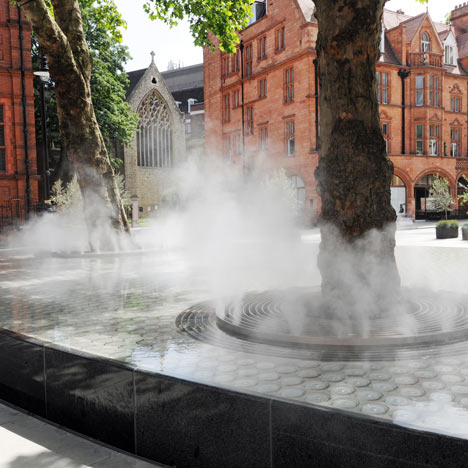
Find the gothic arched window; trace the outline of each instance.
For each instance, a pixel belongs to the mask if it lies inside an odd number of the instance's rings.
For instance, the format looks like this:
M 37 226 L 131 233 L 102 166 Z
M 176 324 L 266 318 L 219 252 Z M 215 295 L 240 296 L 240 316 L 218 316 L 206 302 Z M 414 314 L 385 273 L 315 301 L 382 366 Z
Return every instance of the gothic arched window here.
M 173 150 L 172 137 L 172 126 L 168 106 L 157 92 L 153 91 L 143 100 L 138 109 L 139 121 L 139 131 L 137 134 L 137 160 L 138 166 L 149 167 L 172 167 L 172 154 Z

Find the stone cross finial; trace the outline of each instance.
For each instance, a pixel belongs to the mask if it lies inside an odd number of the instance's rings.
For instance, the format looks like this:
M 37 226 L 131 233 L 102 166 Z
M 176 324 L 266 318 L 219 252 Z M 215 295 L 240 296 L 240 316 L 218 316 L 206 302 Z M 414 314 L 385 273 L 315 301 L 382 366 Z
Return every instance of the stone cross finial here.
M 155 64 L 154 63 L 155 52 L 153 51 L 150 52 L 151 58 L 151 64 Z

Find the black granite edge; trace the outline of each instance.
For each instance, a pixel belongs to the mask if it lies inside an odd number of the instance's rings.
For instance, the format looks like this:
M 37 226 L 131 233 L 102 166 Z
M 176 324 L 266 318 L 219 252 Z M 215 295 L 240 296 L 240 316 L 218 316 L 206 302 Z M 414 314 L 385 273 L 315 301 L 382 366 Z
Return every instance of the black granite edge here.
M 230 396 L 243 399 L 248 398 L 269 404 L 272 419 L 276 406 L 280 404 L 285 405 L 292 410 L 299 408 L 303 411 L 315 411 L 319 414 L 343 418 L 351 425 L 360 425 L 364 424 L 381 428 L 395 433 L 410 434 L 414 436 L 427 438 L 436 441 L 442 441 L 459 446 L 466 446 L 468 441 L 452 435 L 439 433 L 415 426 L 408 427 L 399 425 L 390 420 L 325 406 L 317 405 L 302 401 L 293 400 L 273 395 L 266 395 L 246 389 L 241 390 L 224 385 L 213 384 L 208 382 L 185 378 L 150 370 L 146 368 L 133 365 L 114 359 L 101 356 L 32 337 L 4 328 L 0 328 L 0 333 L 14 339 L 45 349 L 57 351 L 91 361 L 129 371 L 133 373 L 133 391 L 137 392 L 135 374 L 141 374 L 150 377 L 152 376 L 169 382 L 197 386 L 201 391 L 205 390 L 210 391 L 215 390 Z M 43 412 L 12 402 L 27 410 L 43 416 Z M 289 434 L 300 438 L 296 432 Z M 44 389 L 47 383 L 44 382 Z M 285 434 L 289 433 L 281 431 Z
M 369 451 L 368 447 L 372 447 L 371 453 L 376 456 L 391 457 L 405 463 L 439 468 L 468 466 L 468 440 L 457 437 L 417 428 L 398 425 L 388 420 L 369 417 L 365 418 L 355 417 L 360 415 L 356 414 L 352 418 L 348 412 L 339 411 L 324 411 L 316 406 L 308 408 L 289 402 L 274 401 L 272 405 L 272 442 L 274 446 L 284 444 L 284 439 L 289 440 L 288 445 L 300 446 L 306 451 L 315 444 L 325 444 L 340 447 L 343 451 L 356 450 L 364 454 Z M 300 443 L 302 439 L 309 441 L 309 445 Z M 297 443 L 292 444 L 295 439 Z
M 44 368 L 44 348 L 41 341 L 6 329 L 0 329 L 0 397 L 30 412 L 42 416 L 46 416 L 46 398 L 44 381 L 45 377 Z
M 201 468 L 237 468 L 241 466 L 247 468 L 271 468 L 271 400 L 261 395 L 253 395 L 156 373 L 135 371 L 137 450 L 139 455 L 173 466 L 191 466 Z

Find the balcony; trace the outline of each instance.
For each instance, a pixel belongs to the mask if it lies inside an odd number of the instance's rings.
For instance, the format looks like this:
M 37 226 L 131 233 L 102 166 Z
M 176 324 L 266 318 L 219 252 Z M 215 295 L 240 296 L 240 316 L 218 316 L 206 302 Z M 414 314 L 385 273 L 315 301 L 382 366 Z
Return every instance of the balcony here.
M 408 65 L 414 67 L 426 66 L 439 67 L 443 67 L 443 54 L 436 53 L 432 52 L 412 52 L 408 54 Z

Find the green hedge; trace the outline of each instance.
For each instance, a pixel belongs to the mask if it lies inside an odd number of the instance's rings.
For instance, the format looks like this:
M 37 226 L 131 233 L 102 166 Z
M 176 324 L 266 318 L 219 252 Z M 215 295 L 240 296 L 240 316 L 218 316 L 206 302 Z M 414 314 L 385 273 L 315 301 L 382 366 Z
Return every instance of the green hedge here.
M 436 226 L 437 227 L 453 228 L 454 229 L 459 227 L 459 225 L 457 221 L 455 220 L 442 220 L 437 223 Z

